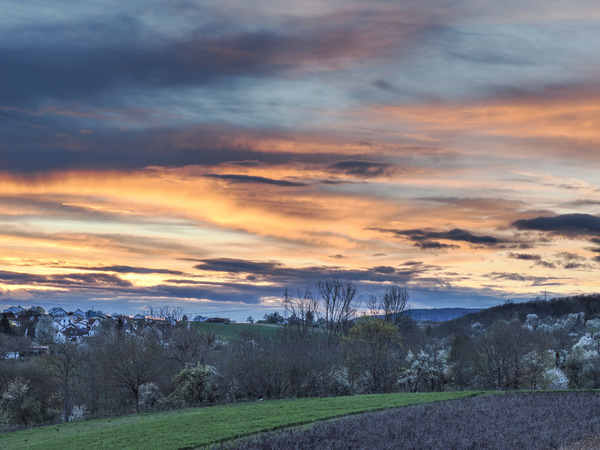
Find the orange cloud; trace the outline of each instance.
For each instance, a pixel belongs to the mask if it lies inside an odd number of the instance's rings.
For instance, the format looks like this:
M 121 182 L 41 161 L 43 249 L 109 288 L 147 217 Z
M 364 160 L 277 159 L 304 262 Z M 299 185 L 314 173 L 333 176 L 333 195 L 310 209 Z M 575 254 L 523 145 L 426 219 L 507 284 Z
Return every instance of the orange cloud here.
M 461 151 L 476 154 L 500 152 L 513 157 L 528 157 L 523 151 L 524 147 L 538 153 L 542 152 L 557 157 L 564 157 L 566 147 L 575 152 L 569 156 L 578 156 L 585 159 L 598 159 L 598 152 L 590 154 L 589 149 L 600 144 L 600 99 L 597 95 L 583 92 L 561 93 L 547 98 L 528 96 L 516 99 L 493 99 L 486 103 L 462 104 L 440 104 L 397 106 L 378 106 L 361 113 L 361 116 L 370 117 L 376 123 L 395 124 L 415 129 L 449 145 L 461 143 Z M 509 145 L 506 140 L 512 140 L 519 145 Z

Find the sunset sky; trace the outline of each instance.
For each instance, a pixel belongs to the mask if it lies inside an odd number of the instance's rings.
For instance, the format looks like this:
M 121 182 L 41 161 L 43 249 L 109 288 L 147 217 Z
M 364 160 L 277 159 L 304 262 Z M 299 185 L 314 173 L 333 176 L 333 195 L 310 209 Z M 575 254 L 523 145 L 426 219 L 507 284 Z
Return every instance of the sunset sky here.
M 13 305 L 93 309 L 134 314 L 153 306 L 181 306 L 187 313 L 243 319 L 278 310 L 283 290 L 314 287 L 317 281 L 329 277 L 354 281 L 365 298 L 395 284 L 409 289 L 411 307 L 483 307 L 537 297 L 599 292 L 600 280 L 600 4 L 596 1 L 498 1 L 464 0 L 366 1 L 176 0 L 116 1 L 4 0 L 0 18 L 0 309 Z

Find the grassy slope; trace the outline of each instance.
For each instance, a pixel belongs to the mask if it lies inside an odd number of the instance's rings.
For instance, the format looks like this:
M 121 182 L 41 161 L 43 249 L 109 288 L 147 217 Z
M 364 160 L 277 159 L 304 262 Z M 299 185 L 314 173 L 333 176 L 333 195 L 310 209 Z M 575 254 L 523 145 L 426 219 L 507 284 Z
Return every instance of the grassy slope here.
M 540 449 L 558 449 L 565 445 L 596 436 L 600 431 L 597 412 L 600 408 L 600 394 L 593 392 L 564 391 L 560 392 L 538 392 L 532 393 L 523 392 L 481 396 L 447 402 L 391 409 L 373 414 L 362 414 L 327 422 L 319 422 L 313 426 L 299 427 L 261 434 L 234 442 L 230 449 L 259 450 L 276 450 L 290 448 L 316 448 L 433 449 L 466 449 L 473 448 L 506 450 L 535 448 Z
M 221 324 L 197 323 L 195 325 L 199 332 L 206 332 L 211 331 L 216 333 L 218 338 L 225 340 L 237 339 L 241 333 L 244 332 L 267 337 L 275 335 L 281 329 L 275 326 L 266 326 L 258 324 L 231 324 L 227 325 Z
M 71 423 L 15 432 L 0 436 L 0 449 L 20 448 L 60 449 L 79 448 L 156 448 L 164 449 L 201 446 L 259 432 L 297 425 L 368 411 L 466 397 L 480 394 L 475 392 L 446 392 L 442 393 L 392 394 L 380 394 L 343 397 L 269 401 L 237 404 L 150 414 L 133 415 L 109 419 L 99 419 L 76 423 Z

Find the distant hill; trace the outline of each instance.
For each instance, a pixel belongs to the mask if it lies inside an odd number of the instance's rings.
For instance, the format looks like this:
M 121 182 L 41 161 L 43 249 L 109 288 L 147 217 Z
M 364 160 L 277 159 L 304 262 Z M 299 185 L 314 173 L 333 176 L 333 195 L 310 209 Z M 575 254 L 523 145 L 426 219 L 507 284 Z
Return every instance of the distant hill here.
M 593 294 L 589 295 L 581 295 L 566 297 L 560 297 L 547 300 L 538 298 L 526 302 L 518 303 L 509 302 L 460 316 L 445 322 L 441 329 L 461 327 L 470 327 L 470 325 L 477 322 L 487 327 L 497 320 L 504 320 L 508 321 L 514 318 L 518 318 L 523 323 L 526 319 L 528 314 L 536 314 L 542 319 L 549 317 L 555 319 L 560 318 L 573 313 L 583 313 L 585 321 L 593 317 L 600 317 L 600 294 Z
M 419 321 L 442 322 L 455 319 L 471 313 L 476 313 L 482 310 L 478 308 L 433 308 L 431 309 L 413 309 L 407 310 L 404 314 L 414 320 Z

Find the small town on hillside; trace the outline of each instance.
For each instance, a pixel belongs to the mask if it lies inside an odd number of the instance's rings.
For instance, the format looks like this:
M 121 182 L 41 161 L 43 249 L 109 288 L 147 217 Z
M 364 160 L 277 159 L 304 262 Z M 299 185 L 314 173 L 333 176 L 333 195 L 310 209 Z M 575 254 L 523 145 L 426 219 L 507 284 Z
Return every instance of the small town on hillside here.
M 119 323 L 124 329 L 126 333 L 131 333 L 153 322 L 166 321 L 176 322 L 181 320 L 188 321 L 187 317 L 174 307 L 178 314 L 150 314 L 139 314 L 131 316 L 115 313 L 109 315 L 97 310 L 92 309 L 85 311 L 78 309 L 74 311 L 68 311 L 58 306 L 50 309 L 46 312 L 41 306 L 32 306 L 27 309 L 19 305 L 10 307 L 2 311 L 0 321 L 0 332 L 33 339 L 34 343 L 27 348 L 20 347 L 20 351 L 9 351 L 15 349 L 3 349 L 8 351 L 0 351 L 0 359 L 15 359 L 49 351 L 49 346 L 35 344 L 37 326 L 43 317 L 53 329 L 55 334 L 54 341 L 61 344 L 70 341 L 82 342 L 81 340 L 95 335 L 102 325 L 102 321 L 114 321 Z M 216 317 L 209 318 L 197 314 L 189 322 L 227 324 L 232 323 L 231 319 Z

